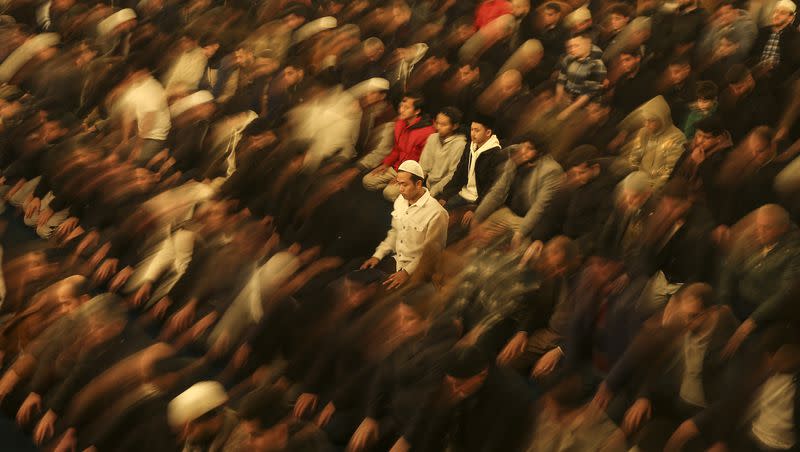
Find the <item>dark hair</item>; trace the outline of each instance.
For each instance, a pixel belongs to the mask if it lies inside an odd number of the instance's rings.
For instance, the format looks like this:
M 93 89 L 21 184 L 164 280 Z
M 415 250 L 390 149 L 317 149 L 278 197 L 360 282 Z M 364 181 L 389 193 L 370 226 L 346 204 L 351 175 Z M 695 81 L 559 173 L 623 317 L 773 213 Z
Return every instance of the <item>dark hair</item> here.
M 477 375 L 488 368 L 491 362 L 489 355 L 481 348 L 477 346 L 468 346 L 463 348 L 455 348 L 445 357 L 444 368 L 445 374 L 460 379 L 466 379 Z
M 726 82 L 729 84 L 737 84 L 743 82 L 747 78 L 752 75 L 750 69 L 746 66 L 742 64 L 737 64 L 730 67 L 725 76 Z
M 411 173 L 409 173 L 411 179 L 414 184 L 416 185 L 417 182 L 421 182 L 424 187 L 425 183 L 425 178 L 421 177 Z
M 735 2 L 731 0 L 721 0 L 716 6 L 714 11 L 718 11 L 724 7 L 730 6 L 731 7 L 737 10 L 737 6 Z
M 695 92 L 695 97 L 698 99 L 712 100 L 717 98 L 718 94 L 718 89 L 717 85 L 713 82 L 704 80 L 696 83 Z
M 688 56 L 682 55 L 678 55 L 680 56 L 673 56 L 668 62 L 668 66 L 676 65 L 683 66 L 692 66 L 692 63 Z
M 630 55 L 636 58 L 642 58 L 642 51 L 640 47 L 639 46 L 631 45 L 627 45 L 629 46 L 625 46 L 620 50 L 619 55 Z
M 277 424 L 289 414 L 290 410 L 282 392 L 270 386 L 266 386 L 252 391 L 243 398 L 238 411 L 241 418 L 247 421 L 258 421 L 261 429 L 267 429 Z
M 457 108 L 452 106 L 448 106 L 441 109 L 439 113 L 445 116 L 450 120 L 453 125 L 460 125 L 463 118 L 463 113 Z
M 548 2 L 544 7 L 544 9 L 555 11 L 559 13 L 563 12 L 561 7 L 558 3 L 552 2 Z
M 591 145 L 580 145 L 571 151 L 564 161 L 564 168 L 567 169 L 573 168 L 584 164 L 593 165 L 602 157 L 602 153 L 595 147 Z
M 627 4 L 623 3 L 618 3 L 611 6 L 607 11 L 606 15 L 609 16 L 612 14 L 620 15 L 624 17 L 629 18 L 633 16 L 633 11 L 631 7 Z
M 700 120 L 695 123 L 695 128 L 696 130 L 711 134 L 713 136 L 719 136 L 725 133 L 726 131 L 725 127 L 720 117 L 716 115 L 711 115 L 707 117 Z
M 425 105 L 425 100 L 424 96 L 420 93 L 416 92 L 408 92 L 403 95 L 403 99 L 408 98 L 413 100 L 413 105 L 414 109 L 422 111 Z
M 490 130 L 494 130 L 495 118 L 485 114 L 476 113 L 472 119 L 472 122 L 480 124 L 486 128 Z
M 675 198 L 685 200 L 690 197 L 690 187 L 688 182 L 682 178 L 675 178 L 668 181 L 661 190 L 661 196 L 666 197 Z

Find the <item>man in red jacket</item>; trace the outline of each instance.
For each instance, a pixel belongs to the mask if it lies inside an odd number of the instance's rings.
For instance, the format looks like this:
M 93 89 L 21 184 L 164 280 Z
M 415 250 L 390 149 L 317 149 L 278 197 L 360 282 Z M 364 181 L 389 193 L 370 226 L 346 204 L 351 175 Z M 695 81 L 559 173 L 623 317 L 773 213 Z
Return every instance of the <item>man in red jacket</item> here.
M 500 16 L 513 13 L 513 7 L 511 2 L 507 0 L 485 0 L 477 7 L 475 17 L 475 25 L 476 29 L 480 29 Z
M 363 184 L 366 189 L 372 191 L 382 190 L 385 198 L 393 202 L 400 193 L 395 182 L 397 170 L 401 163 L 407 160 L 418 161 L 427 139 L 435 130 L 429 121 L 422 117 L 423 96 L 416 94 L 408 94 L 402 100 L 398 109 L 399 115 L 395 123 L 394 136 L 394 145 L 392 150 L 379 166 L 363 177 Z

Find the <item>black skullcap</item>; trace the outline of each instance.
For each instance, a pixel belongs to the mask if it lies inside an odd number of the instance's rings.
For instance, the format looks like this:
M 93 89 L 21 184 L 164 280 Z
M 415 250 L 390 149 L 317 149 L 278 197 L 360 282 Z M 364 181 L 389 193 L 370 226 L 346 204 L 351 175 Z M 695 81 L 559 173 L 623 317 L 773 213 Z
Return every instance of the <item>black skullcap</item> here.
M 241 418 L 247 421 L 258 421 L 261 429 L 267 429 L 274 426 L 287 417 L 290 411 L 290 407 L 286 401 L 283 392 L 273 387 L 268 386 L 264 386 L 249 393 L 243 398 L 240 406 L 238 412 Z
M 591 145 L 580 145 L 571 151 L 565 160 L 565 169 L 573 168 L 581 165 L 585 163 L 592 164 L 598 159 L 602 158 L 602 153 L 595 147 Z
M 727 71 L 725 79 L 728 84 L 734 84 L 739 83 L 743 81 L 750 75 L 751 75 L 751 71 L 745 65 L 741 64 L 735 64 Z
M 716 115 L 711 115 L 696 122 L 695 125 L 695 129 L 708 133 L 714 136 L 719 136 L 726 132 L 725 126 L 723 122 L 719 116 L 715 114 Z
M 483 125 L 485 128 L 494 130 L 495 126 L 495 118 L 489 115 L 484 114 L 480 113 L 476 113 L 472 119 L 472 123 L 473 122 Z
M 489 367 L 491 360 L 490 356 L 482 348 L 475 346 L 471 346 L 464 348 L 457 348 L 451 351 L 445 359 L 444 371 L 446 375 L 460 379 L 466 379 L 477 375 Z

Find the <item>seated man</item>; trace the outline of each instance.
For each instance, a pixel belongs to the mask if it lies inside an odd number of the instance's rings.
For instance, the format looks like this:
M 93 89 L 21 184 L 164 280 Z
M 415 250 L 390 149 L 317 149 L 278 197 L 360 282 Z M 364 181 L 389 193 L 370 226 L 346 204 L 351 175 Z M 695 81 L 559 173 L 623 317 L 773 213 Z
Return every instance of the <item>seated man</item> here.
M 444 248 L 446 242 L 448 215 L 444 208 L 431 197 L 424 185 L 425 174 L 418 161 L 408 160 L 398 166 L 397 183 L 400 194 L 394 204 L 392 225 L 385 240 L 377 247 L 373 256 L 362 265 L 361 269 L 374 268 L 386 257 L 394 253 L 395 271 L 386 282 L 389 289 L 397 288 L 404 284 L 415 271 L 424 253 L 437 253 Z
M 514 233 L 512 244 L 518 246 L 529 237 L 560 186 L 563 172 L 561 167 L 550 156 L 546 155 L 529 135 L 517 140 L 517 145 L 506 164 L 500 178 L 480 204 L 475 212 L 473 228 L 479 225 L 485 225 L 490 235 L 496 237 L 509 231 Z
M 406 95 L 399 106 L 399 115 L 395 124 L 394 139 L 394 146 L 390 154 L 383 160 L 382 164 L 364 176 L 363 183 L 365 188 L 372 191 L 382 190 L 386 199 L 393 202 L 399 193 L 399 185 L 393 182 L 398 174 L 399 166 L 407 160 L 418 161 L 428 138 L 435 130 L 422 115 L 422 108 L 424 104 L 424 100 L 421 95 Z
M 445 107 L 437 114 L 434 124 L 437 132 L 429 136 L 419 160 L 420 164 L 427 175 L 426 185 L 432 197 L 437 198 L 453 177 L 460 161 L 466 144 L 466 139 L 459 131 L 462 119 L 462 113 L 454 107 Z
M 621 154 L 633 169 L 646 173 L 653 181 L 654 187 L 658 188 L 668 180 L 675 165 L 682 153 L 686 139 L 682 132 L 672 123 L 670 108 L 663 96 L 658 96 L 641 106 L 624 120 L 622 128 L 635 127 L 632 137 L 623 147 Z
M 468 149 L 464 152 L 452 178 L 436 198 L 449 210 L 479 203 L 489 190 L 496 179 L 497 170 L 505 158 L 498 139 L 493 130 L 493 119 L 483 116 L 473 119 L 471 124 L 470 133 L 471 142 Z M 472 216 L 471 212 L 463 219 L 468 223 Z
M 566 42 L 567 53 L 562 58 L 559 69 L 556 92 L 558 102 L 563 104 L 568 108 L 561 113 L 562 118 L 584 106 L 592 99 L 599 96 L 603 90 L 607 72 L 605 65 L 602 60 L 602 50 L 592 44 L 592 37 L 588 34 L 576 34 Z

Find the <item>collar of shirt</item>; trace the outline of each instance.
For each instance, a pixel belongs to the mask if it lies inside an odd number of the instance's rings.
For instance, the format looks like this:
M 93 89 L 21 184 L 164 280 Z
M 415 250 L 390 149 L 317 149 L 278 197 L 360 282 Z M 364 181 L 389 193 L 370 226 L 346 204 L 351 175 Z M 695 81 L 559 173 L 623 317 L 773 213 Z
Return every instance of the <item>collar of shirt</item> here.
M 401 196 L 400 199 L 403 204 L 405 204 L 404 208 L 417 207 L 424 207 L 427 202 L 432 198 L 429 193 L 426 187 L 424 194 L 416 201 L 412 204 L 409 204 L 408 200 Z

